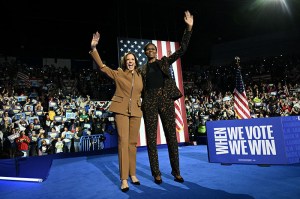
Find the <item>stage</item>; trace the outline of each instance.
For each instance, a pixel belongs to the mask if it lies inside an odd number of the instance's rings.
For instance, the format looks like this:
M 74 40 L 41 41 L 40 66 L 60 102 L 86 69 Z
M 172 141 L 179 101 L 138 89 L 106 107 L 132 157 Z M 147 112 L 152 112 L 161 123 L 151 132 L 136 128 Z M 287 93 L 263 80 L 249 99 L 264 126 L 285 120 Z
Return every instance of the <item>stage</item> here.
M 300 185 L 300 164 L 282 165 L 260 165 L 234 164 L 225 165 L 218 163 L 209 163 L 207 149 L 207 145 L 197 145 L 195 146 L 180 146 L 179 150 L 180 154 L 180 161 L 181 173 L 185 180 L 182 184 L 175 182 L 172 175 L 166 146 L 159 146 L 159 152 L 160 166 L 162 174 L 163 183 L 160 185 L 155 184 L 151 175 L 146 147 L 142 147 L 138 148 L 137 159 L 137 176 L 141 183 L 140 187 L 129 183 L 130 189 L 127 193 L 123 193 L 120 189 L 117 152 L 116 150 L 105 150 L 98 154 L 82 154 L 75 156 L 70 156 L 52 157 L 49 165 L 48 171 L 43 171 L 44 178 L 42 182 L 27 182 L 0 180 L 0 186 L 1 198 L 6 199 L 12 199 L 22 197 L 22 199 L 66 198 L 70 199 L 75 198 L 140 198 L 144 199 L 173 198 L 193 198 L 210 199 L 214 198 L 243 199 L 253 198 L 258 199 L 267 199 L 271 198 L 276 199 L 292 199 L 299 198 L 300 194 L 299 183 Z M 34 160 L 35 168 L 39 163 L 39 157 L 35 157 Z M 29 164 L 31 160 L 28 160 L 26 167 L 30 168 Z M 40 160 L 46 162 L 43 156 Z

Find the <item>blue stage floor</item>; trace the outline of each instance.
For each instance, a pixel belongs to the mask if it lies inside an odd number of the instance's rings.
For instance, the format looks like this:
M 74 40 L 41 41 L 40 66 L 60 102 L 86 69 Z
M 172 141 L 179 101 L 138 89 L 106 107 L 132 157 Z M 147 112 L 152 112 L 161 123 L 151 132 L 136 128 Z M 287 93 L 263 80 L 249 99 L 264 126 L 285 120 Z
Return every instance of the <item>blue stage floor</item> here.
M 25 199 L 64 198 L 73 199 L 77 198 L 106 199 L 111 198 L 115 199 L 128 198 L 140 199 L 178 198 L 221 199 L 225 198 L 232 199 L 246 199 L 250 198 L 261 199 L 296 199 L 300 197 L 300 165 L 273 165 L 265 167 L 254 165 L 235 164 L 231 165 L 222 165 L 218 163 L 208 163 L 207 145 L 199 145 L 195 146 L 183 146 L 179 148 L 180 153 L 181 173 L 186 181 L 182 184 L 173 181 L 166 147 L 159 148 L 160 169 L 161 168 L 163 182 L 160 186 L 153 182 L 153 178 L 150 171 L 147 152 L 144 147 L 138 150 L 137 161 L 137 175 L 141 183 L 140 187 L 129 183 L 131 189 L 126 193 L 121 192 L 120 187 L 117 153 L 95 155 L 57 159 L 53 159 L 47 178 L 41 183 L 9 181 L 0 180 L 0 187 L 1 199 L 11 199 L 20 198 Z

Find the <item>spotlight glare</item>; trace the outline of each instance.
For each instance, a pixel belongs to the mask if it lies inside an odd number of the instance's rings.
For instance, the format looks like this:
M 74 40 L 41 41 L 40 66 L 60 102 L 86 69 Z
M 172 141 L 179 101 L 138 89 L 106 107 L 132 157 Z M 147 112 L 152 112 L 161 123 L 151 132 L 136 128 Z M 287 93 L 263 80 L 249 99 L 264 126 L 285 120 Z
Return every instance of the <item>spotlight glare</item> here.
M 29 178 L 13 177 L 6 177 L 0 176 L 0 180 L 4 180 L 19 181 L 34 182 L 43 182 L 43 179 L 39 178 Z

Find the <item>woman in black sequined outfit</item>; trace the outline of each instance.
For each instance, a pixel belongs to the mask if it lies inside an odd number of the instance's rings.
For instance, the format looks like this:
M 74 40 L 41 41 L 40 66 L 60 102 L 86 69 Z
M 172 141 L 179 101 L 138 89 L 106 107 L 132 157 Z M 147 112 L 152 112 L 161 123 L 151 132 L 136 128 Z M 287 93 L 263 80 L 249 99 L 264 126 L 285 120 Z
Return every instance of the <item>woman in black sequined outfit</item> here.
M 162 123 L 168 147 L 170 162 L 172 169 L 171 173 L 174 177 L 174 180 L 178 182 L 184 182 L 184 180 L 180 174 L 179 163 L 178 143 L 176 135 L 175 112 L 174 101 L 183 96 L 179 89 L 177 88 L 175 80 L 173 80 L 170 71 L 170 65 L 183 55 L 187 49 L 192 32 L 193 20 L 193 15 L 191 15 L 189 11 L 185 11 L 184 20 L 187 26 L 184 33 L 181 43 L 180 48 L 168 57 L 164 56 L 160 60 L 156 58 L 157 52 L 157 47 L 152 43 L 148 43 L 144 48 L 144 52 L 148 59 L 147 64 L 143 66 L 141 73 L 142 74 L 144 87 L 143 93 L 142 108 L 145 125 L 147 144 L 148 153 L 152 175 L 154 178 L 154 182 L 158 184 L 162 183 L 161 173 L 159 169 L 157 146 L 157 133 L 158 115 L 160 116 Z

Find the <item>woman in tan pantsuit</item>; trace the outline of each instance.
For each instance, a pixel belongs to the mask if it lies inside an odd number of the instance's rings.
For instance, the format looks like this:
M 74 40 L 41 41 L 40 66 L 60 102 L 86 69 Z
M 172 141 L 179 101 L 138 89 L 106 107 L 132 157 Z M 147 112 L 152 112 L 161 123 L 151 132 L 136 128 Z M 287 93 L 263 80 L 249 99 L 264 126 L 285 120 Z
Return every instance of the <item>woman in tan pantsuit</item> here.
M 113 70 L 105 65 L 102 61 L 97 51 L 96 47 L 100 39 L 100 35 L 97 31 L 93 36 L 91 43 L 91 51 L 89 52 L 101 71 L 105 73 L 109 77 L 115 81 L 116 90 L 111 100 L 112 102 L 109 108 L 110 111 L 115 113 L 115 118 L 118 134 L 118 151 L 119 165 L 121 184 L 121 190 L 124 192 L 129 190 L 127 179 L 130 175 L 133 184 L 140 185 L 140 183 L 136 176 L 136 148 L 142 115 L 141 106 L 141 93 L 143 88 L 142 77 L 138 71 L 138 62 L 136 56 L 132 53 L 128 53 L 122 58 L 121 62 L 122 68 L 118 68 L 117 70 Z

